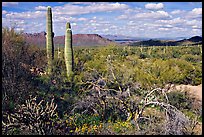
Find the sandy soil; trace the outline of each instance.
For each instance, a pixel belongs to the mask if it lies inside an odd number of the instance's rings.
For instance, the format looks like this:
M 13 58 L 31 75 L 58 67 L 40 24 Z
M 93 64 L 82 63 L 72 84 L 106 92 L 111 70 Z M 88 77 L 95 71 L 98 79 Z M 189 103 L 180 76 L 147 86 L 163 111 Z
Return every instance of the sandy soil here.
M 194 95 L 200 100 L 202 101 L 202 84 L 201 84 L 197 86 L 187 85 L 176 85 L 175 87 L 177 90 L 181 90 L 182 91 L 186 90 L 193 94 Z

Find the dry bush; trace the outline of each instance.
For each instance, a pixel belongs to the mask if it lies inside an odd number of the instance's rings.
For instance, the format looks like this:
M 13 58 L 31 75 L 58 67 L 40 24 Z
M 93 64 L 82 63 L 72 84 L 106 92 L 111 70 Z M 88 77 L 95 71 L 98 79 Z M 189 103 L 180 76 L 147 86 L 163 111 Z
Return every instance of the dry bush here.
M 55 105 L 54 101 L 53 103 L 54 99 L 52 99 L 50 105 L 48 102 L 44 103 L 44 100 L 41 100 L 38 104 L 36 101 L 36 97 L 34 98 L 27 99 L 25 104 L 19 106 L 14 114 L 11 114 L 3 113 L 3 115 L 2 128 L 3 134 L 7 134 L 12 133 L 12 131 L 16 128 L 22 132 L 21 134 L 35 134 L 44 135 L 53 134 L 54 126 L 53 127 L 54 122 L 53 120 L 56 116 L 57 115 L 56 111 L 57 105 Z
M 32 77 L 30 73 L 21 65 L 23 64 L 27 64 L 29 65 L 32 59 L 28 53 L 29 49 L 29 47 L 25 42 L 23 37 L 21 34 L 14 31 L 14 28 L 8 29 L 10 28 L 2 28 L 2 109 L 6 111 L 13 111 L 14 106 L 17 104 L 22 103 L 22 101 L 26 99 L 29 94 L 34 94 L 36 90 L 32 90 L 36 87 L 32 87 L 31 81 Z
M 102 121 L 106 122 L 110 117 L 113 123 L 119 120 L 125 121 L 129 121 L 131 123 L 135 126 L 135 132 L 130 132 L 130 134 L 156 134 L 173 135 L 177 135 L 192 134 L 191 130 L 194 125 L 195 127 L 195 121 L 194 123 L 178 109 L 170 104 L 166 93 L 167 89 L 156 88 L 150 91 L 142 92 L 146 95 L 142 98 L 138 98 L 138 95 L 133 92 L 126 90 L 121 92 L 114 89 L 109 89 L 104 86 L 105 81 L 101 78 L 91 82 L 82 83 L 88 88 L 83 90 L 86 92 L 76 104 L 72 112 L 73 113 L 77 112 L 83 114 L 96 114 L 101 116 Z M 155 116 L 151 116 L 150 113 L 146 113 L 146 110 L 149 108 L 155 109 L 159 115 Z M 103 132 L 108 134 L 108 132 Z M 110 131 L 111 133 L 115 131 Z

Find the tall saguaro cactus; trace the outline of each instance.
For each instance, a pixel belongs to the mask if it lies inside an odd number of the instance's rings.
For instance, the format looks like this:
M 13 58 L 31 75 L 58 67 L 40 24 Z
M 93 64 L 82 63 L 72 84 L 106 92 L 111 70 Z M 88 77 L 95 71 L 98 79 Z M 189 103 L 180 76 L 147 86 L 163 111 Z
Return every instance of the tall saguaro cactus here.
M 67 22 L 66 25 L 65 41 L 65 45 L 64 54 L 66 67 L 67 73 L 67 77 L 71 76 L 69 75 L 73 73 L 74 63 L 73 51 L 72 44 L 72 35 L 71 26 L 69 22 Z
M 54 58 L 54 46 L 53 39 L 54 35 L 52 25 L 52 11 L 50 6 L 48 6 L 47 9 L 46 24 L 46 28 L 47 32 L 46 37 L 46 48 L 47 52 L 48 66 L 48 73 L 49 75 L 52 70 L 52 61 Z

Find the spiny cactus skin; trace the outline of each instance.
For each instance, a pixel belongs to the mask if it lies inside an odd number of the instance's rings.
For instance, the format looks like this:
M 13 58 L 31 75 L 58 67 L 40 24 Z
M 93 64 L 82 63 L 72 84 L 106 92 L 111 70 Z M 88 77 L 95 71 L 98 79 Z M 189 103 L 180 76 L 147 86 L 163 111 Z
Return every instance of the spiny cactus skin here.
M 54 35 L 52 25 L 52 11 L 50 6 L 48 6 L 47 9 L 46 24 L 46 28 L 47 32 L 46 37 L 46 47 L 47 51 L 48 67 L 48 73 L 49 75 L 52 70 L 52 61 L 54 58 L 54 46 L 53 39 Z
M 65 42 L 65 47 L 64 54 L 66 67 L 67 73 L 67 77 L 71 76 L 69 75 L 73 73 L 74 63 L 73 53 L 72 42 L 72 35 L 71 26 L 69 22 L 67 22 L 66 27 Z

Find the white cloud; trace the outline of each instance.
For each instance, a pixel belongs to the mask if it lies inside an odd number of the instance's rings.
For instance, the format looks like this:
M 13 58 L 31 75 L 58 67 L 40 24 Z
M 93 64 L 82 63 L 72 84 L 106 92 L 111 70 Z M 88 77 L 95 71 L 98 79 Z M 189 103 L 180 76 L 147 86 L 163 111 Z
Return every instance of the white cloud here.
M 25 20 L 14 19 L 10 20 L 11 19 L 2 18 L 2 26 L 13 27 L 18 31 L 23 30 L 25 30 Z
M 166 12 L 164 11 L 153 11 L 153 12 L 139 13 L 134 16 L 134 18 L 138 18 L 149 19 L 156 19 L 167 18 L 171 16 Z
M 132 13 L 136 11 L 132 9 L 128 9 L 123 12 L 127 14 Z
M 2 18 L 2 26 L 7 26 L 8 28 L 9 24 L 9 20 L 3 17 Z
M 73 2 L 69 3 L 63 3 L 64 5 L 52 7 L 53 17 L 53 28 L 56 35 L 64 35 L 65 25 L 67 21 L 71 22 L 72 27 L 74 33 L 87 33 L 110 34 L 120 34 L 137 36 L 156 37 L 166 36 L 191 35 L 192 33 L 196 33 L 201 34 L 202 24 L 202 8 L 195 8 L 190 11 L 178 9 L 177 10 L 169 11 L 161 10 L 165 6 L 161 3 L 156 4 L 151 3 L 145 5 L 145 8 L 131 7 L 125 4 L 116 2 L 115 3 L 99 2 Z M 44 31 L 46 31 L 46 19 L 45 19 L 47 7 L 43 6 L 37 6 L 34 11 L 18 12 L 14 12 L 2 10 L 2 25 L 5 26 L 14 22 L 18 30 L 23 30 L 29 33 Z M 99 12 L 104 12 L 101 14 L 95 14 Z M 84 14 L 89 14 L 88 16 Z
M 13 27 L 15 27 L 17 31 L 23 30 L 27 32 L 27 33 L 31 33 L 35 32 L 44 31 L 45 29 L 45 24 L 43 19 L 42 21 L 43 16 L 45 18 L 46 13 L 43 11 L 28 11 L 26 12 L 7 12 L 4 16 L 4 20 L 2 20 L 2 26 Z
M 202 21 L 201 21 L 194 19 L 195 20 L 190 20 L 186 21 L 186 25 L 191 26 L 200 26 L 197 28 L 201 28 L 202 26 Z
M 167 24 L 172 24 L 170 25 L 175 24 L 182 24 L 186 22 L 187 21 L 179 17 L 178 18 L 174 18 L 170 20 L 158 20 L 155 22 Z
M 5 7 L 13 6 L 18 5 L 19 2 L 2 2 L 2 6 Z
M 83 17 L 77 18 L 69 16 L 54 16 L 53 18 L 53 22 L 57 24 L 58 26 L 58 22 L 59 23 L 63 24 L 64 22 L 64 24 L 69 21 L 69 22 L 73 23 L 71 22 L 83 22 L 89 20 L 86 18 L 81 18 Z
M 145 5 L 146 10 L 147 9 L 154 10 L 159 10 L 163 8 L 164 8 L 164 7 L 163 3 L 153 4 L 155 3 L 149 3 Z
M 129 18 L 128 15 L 121 15 L 116 18 L 118 19 L 120 20 L 121 19 L 128 19 Z
M 159 28 L 159 30 L 164 31 L 169 31 L 169 28 Z
M 18 19 L 34 19 L 38 18 L 45 17 L 45 12 L 41 11 L 35 11 L 33 12 L 30 11 L 26 12 L 20 12 L 22 13 L 15 12 L 11 12 L 7 14 L 6 15 L 7 18 Z
M 34 10 L 47 10 L 47 7 L 45 6 L 39 6 L 34 8 L 36 9 Z
M 61 6 L 57 6 L 52 8 L 53 14 L 54 15 L 58 15 L 56 16 L 63 15 L 61 16 L 70 15 L 79 15 L 91 13 L 102 12 L 107 12 L 121 10 L 127 9 L 129 7 L 125 4 L 115 3 L 99 2 L 97 3 L 89 2 L 72 2 Z M 47 7 L 43 6 L 42 6 L 35 7 L 35 10 L 41 10 L 39 11 L 47 10 Z M 81 5 L 77 5 L 79 4 L 83 4 L 83 6 Z
M 201 29 L 203 28 L 195 25 L 191 27 L 194 29 Z
M 58 23 L 66 23 L 68 21 L 75 21 L 76 19 L 72 17 L 56 16 L 53 17 L 53 22 Z
M 56 26 L 62 25 L 62 24 L 67 22 L 68 21 L 72 23 L 74 23 L 75 28 L 80 31 L 82 30 L 78 28 L 84 28 L 79 26 L 81 24 L 85 21 L 89 22 L 89 21 L 94 23 L 95 22 L 96 23 L 91 25 L 94 25 L 99 31 L 103 26 L 105 27 L 109 27 L 106 25 L 110 25 L 109 22 L 103 20 L 103 18 L 99 16 L 100 17 L 90 19 L 83 17 L 79 17 L 74 15 L 80 15 L 84 14 L 100 12 L 115 11 L 120 11 L 128 8 L 129 7 L 125 4 L 117 3 L 98 2 L 94 3 L 95 2 L 90 2 L 88 3 L 77 3 L 71 4 L 73 3 L 67 3 L 63 5 L 59 6 L 52 7 L 53 17 L 53 23 L 54 21 L 53 27 L 57 32 L 61 32 L 59 31 L 58 31 Z M 36 8 L 35 6 L 35 11 L 17 12 L 9 12 L 3 11 L 4 15 L 4 26 L 6 26 L 6 21 L 9 22 L 9 20 L 15 21 L 18 24 L 20 20 L 24 19 L 25 21 L 25 26 L 20 26 L 25 30 L 29 29 L 29 32 L 33 32 L 34 30 L 38 31 L 46 28 L 44 27 L 38 28 L 41 26 L 32 24 L 34 21 L 38 23 L 43 23 L 45 27 L 45 25 L 46 21 L 42 19 L 46 17 L 46 11 L 47 7 L 45 6 L 37 6 Z M 100 20 L 100 23 L 96 22 Z M 6 4 L 7 3 L 3 4 L 6 5 Z
M 191 12 L 192 14 L 197 15 L 201 15 L 202 13 L 202 8 L 194 8 Z
M 104 32 L 108 32 L 110 30 L 107 28 L 102 30 Z
M 194 8 L 193 10 L 188 12 L 188 14 L 184 17 L 187 18 L 202 18 L 202 8 Z
M 82 18 L 78 18 L 78 21 L 87 21 L 87 18 L 86 18 L 80 17 Z
M 7 12 L 8 11 L 4 10 L 3 9 L 2 14 L 6 14 Z
M 191 19 L 198 18 L 202 18 L 202 8 L 195 8 L 190 11 L 180 10 L 175 10 L 169 13 L 171 13 L 171 15 L 184 18 L 188 20 Z
M 100 21 L 99 23 L 104 25 L 105 24 L 110 24 L 110 22 L 108 21 Z
M 73 24 L 72 22 L 72 26 L 76 26 L 78 24 L 74 22 Z
M 102 12 L 114 11 L 127 9 L 129 7 L 125 4 L 115 3 L 91 3 L 90 5 L 80 6 L 78 5 L 66 4 L 63 6 L 59 6 L 53 7 L 53 11 L 55 11 L 55 14 L 62 15 L 60 14 L 73 15 L 78 15 L 91 13 Z
M 181 14 L 185 12 L 184 10 L 175 10 L 170 13 L 174 15 L 177 14 Z
M 25 28 L 15 28 L 15 30 L 20 32 L 25 30 L 23 29 Z
M 89 20 L 90 23 L 96 23 L 97 21 L 93 19 Z
M 111 25 L 110 28 L 111 29 L 117 29 L 119 27 L 115 25 Z
M 92 4 L 92 2 L 72 2 L 69 4 L 78 4 L 76 5 L 81 4 L 87 5 Z
M 164 25 L 161 27 L 166 28 L 173 28 L 173 25 L 166 24 L 168 25 Z
M 139 19 L 136 21 L 141 20 L 145 20 L 143 19 L 147 20 L 164 19 L 168 19 L 172 17 L 168 12 L 161 10 L 154 11 L 150 11 L 142 10 L 140 9 L 139 13 L 138 10 L 134 10 L 134 12 L 124 12 L 124 14 L 122 14 L 115 18 L 118 20 L 124 20 L 135 19 Z
M 137 24 L 133 21 L 130 21 L 126 23 L 128 24 L 126 25 L 131 26 L 135 26 Z

